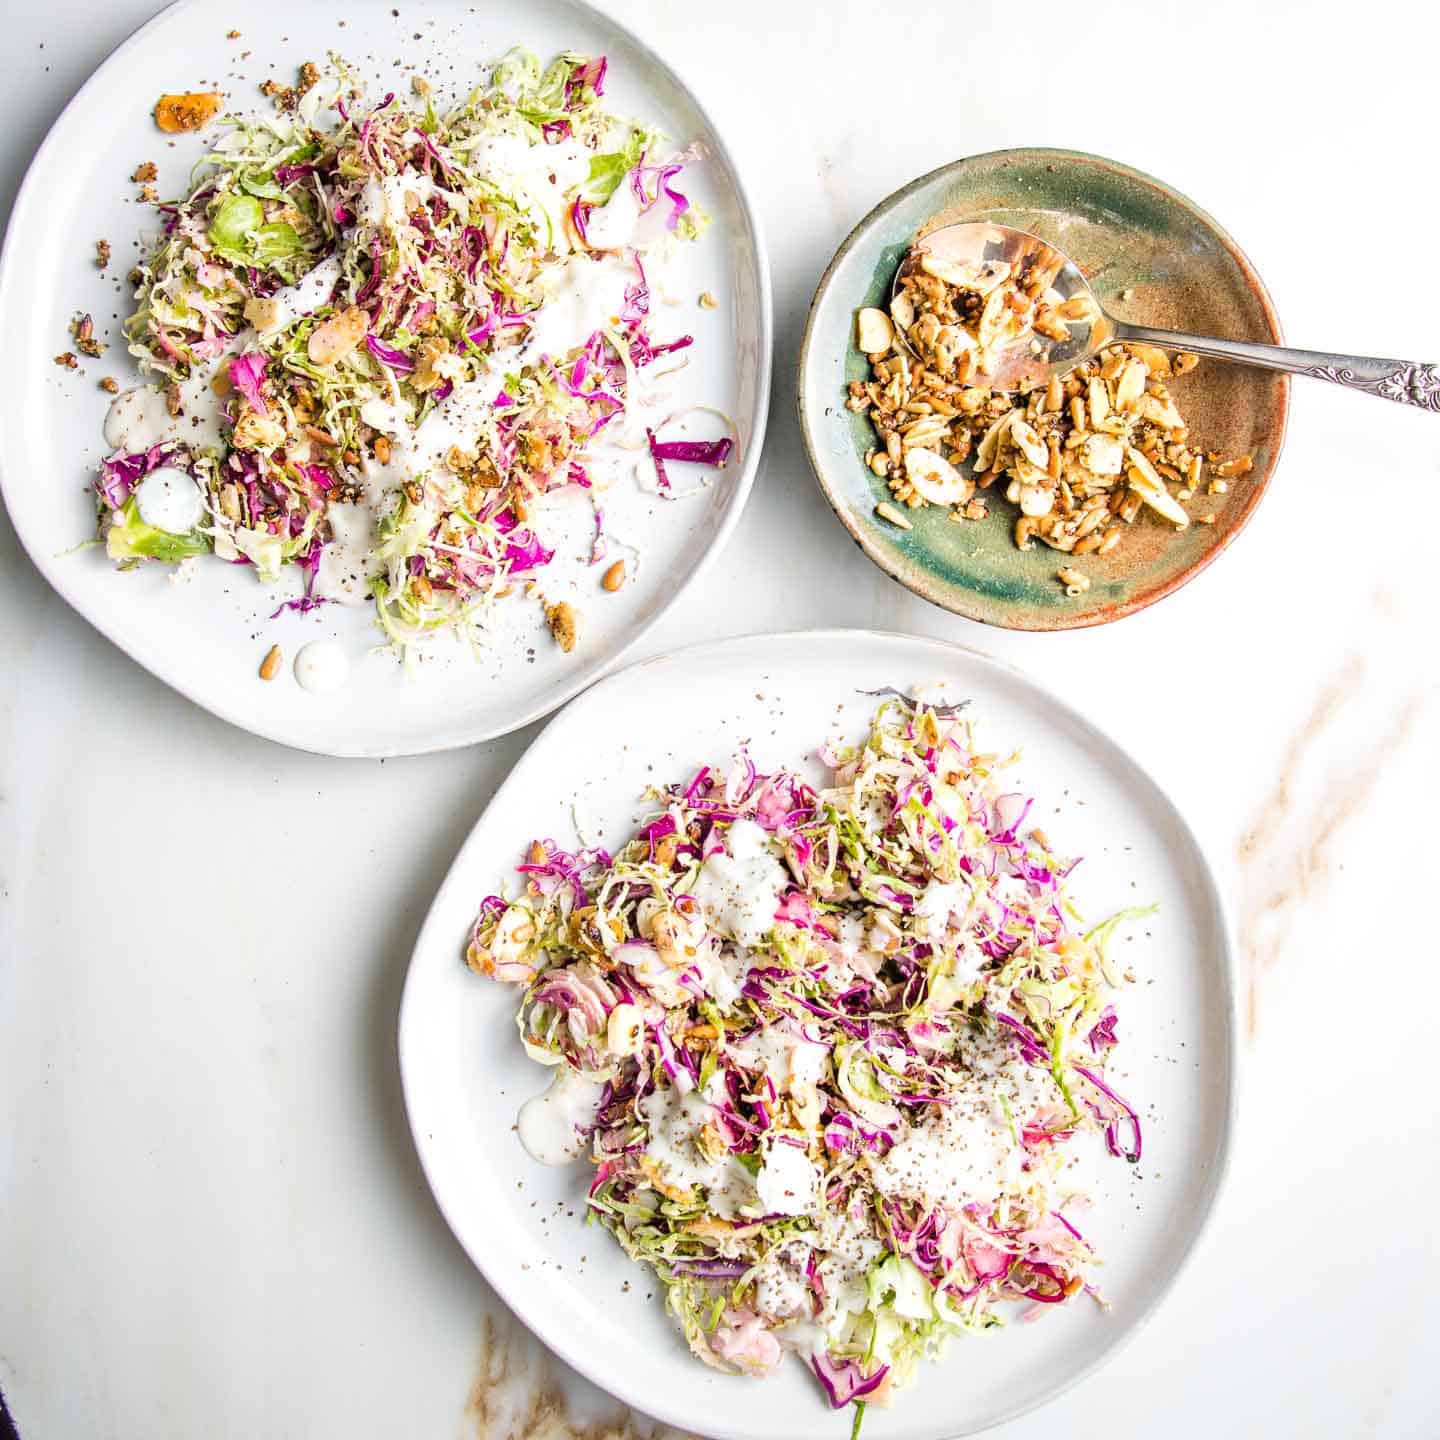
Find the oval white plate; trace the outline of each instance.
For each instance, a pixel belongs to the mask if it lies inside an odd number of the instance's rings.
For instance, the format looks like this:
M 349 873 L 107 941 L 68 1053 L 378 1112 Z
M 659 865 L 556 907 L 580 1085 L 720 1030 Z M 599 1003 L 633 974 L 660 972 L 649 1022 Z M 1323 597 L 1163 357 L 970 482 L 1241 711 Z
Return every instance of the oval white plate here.
M 91 78 L 60 117 L 32 164 L 7 230 L 0 277 L 0 482 L 15 529 L 38 568 L 68 602 L 139 663 L 202 706 L 248 730 L 300 748 L 340 755 L 397 755 L 449 748 L 505 733 L 558 706 L 608 669 L 655 622 L 728 538 L 755 476 L 768 405 L 771 339 L 769 276 L 758 222 L 723 140 L 684 83 L 636 37 L 578 0 L 501 0 L 473 9 L 457 0 L 407 0 L 397 19 L 390 0 L 350 0 L 338 30 L 335 10 L 279 0 L 251 0 L 239 10 L 215 0 L 184 0 L 136 32 Z M 399 62 L 420 67 L 445 97 L 473 86 L 481 65 L 521 43 L 547 58 L 565 48 L 610 56 L 606 98 L 613 110 L 657 123 L 680 145 L 699 140 L 706 158 L 686 175 L 689 196 L 714 218 L 700 244 L 686 247 L 667 281 L 666 330 L 695 335 L 690 364 L 675 381 L 675 406 L 703 402 L 734 417 L 740 453 L 703 494 L 683 500 L 633 499 L 618 537 L 643 546 L 634 582 L 610 596 L 580 557 L 588 544 L 590 509 L 578 493 L 558 497 L 542 525 L 562 542 L 544 580 L 558 600 L 571 582 L 585 622 L 580 649 L 567 657 L 548 638 L 535 604 L 502 604 L 491 647 L 479 662 L 462 645 L 404 675 L 392 656 L 370 652 L 380 637 L 367 610 L 322 609 L 269 619 L 279 600 L 246 571 L 206 558 L 188 584 L 172 585 L 165 567 L 118 575 L 100 550 L 75 548 L 93 534 L 93 503 L 86 489 L 103 452 L 101 375 L 115 374 L 127 388 L 139 380 L 117 330 L 131 306 L 125 276 L 137 257 L 131 241 L 150 220 L 127 177 L 142 159 L 160 163 L 160 194 L 179 193 L 205 141 L 183 136 L 172 149 L 149 118 L 150 105 L 164 91 L 219 87 L 241 112 L 264 104 L 256 84 L 337 49 L 358 67 L 377 95 L 410 87 Z M 255 673 L 271 642 L 290 656 L 317 637 L 339 640 L 352 659 L 350 683 L 332 696 L 308 695 L 289 674 L 267 685 Z M 90 312 L 110 352 L 73 373 L 51 359 L 72 346 L 68 326 L 80 311 Z M 103 278 L 94 263 L 94 241 L 110 240 L 115 256 Z M 714 311 L 696 305 L 704 289 L 719 299 Z
M 1225 1167 L 1234 1108 L 1235 1023 L 1230 938 L 1216 882 L 1189 828 L 1168 799 L 1121 749 L 1059 699 L 1004 665 L 942 642 L 862 631 L 827 631 L 726 640 L 642 663 L 597 685 L 553 721 L 529 749 L 481 817 L 440 889 L 412 957 L 400 1014 L 399 1053 L 408 1113 L 422 1163 L 440 1207 L 462 1245 L 518 1315 L 567 1361 L 628 1403 L 676 1426 L 731 1440 L 842 1440 L 849 1420 L 828 1410 L 814 1381 L 792 1358 L 766 1382 L 720 1376 L 692 1359 L 641 1270 L 600 1229 L 582 1224 L 588 1165 L 547 1170 L 528 1159 L 512 1129 L 519 1104 L 545 1087 L 546 1073 L 523 1055 L 513 1020 L 518 991 L 472 975 L 461 958 L 477 904 L 512 872 L 531 837 L 573 840 L 572 814 L 589 838 L 615 846 L 629 836 L 646 786 L 685 777 L 705 761 L 727 760 L 744 740 L 761 770 L 800 763 L 837 724 L 860 734 L 874 702 L 855 692 L 890 685 L 907 688 L 942 680 L 973 701 L 980 726 L 998 748 L 1025 746 L 1013 785 L 1038 796 L 1036 812 L 1057 845 L 1085 857 L 1073 884 L 1086 915 L 1098 919 L 1128 904 L 1158 902 L 1162 910 L 1122 952 L 1139 977 L 1118 1001 L 1121 1039 L 1113 1074 L 1146 1123 L 1143 1164 L 1099 1163 L 1096 1204 L 1084 1227 L 1105 1260 L 1102 1281 L 1113 1310 L 1071 1305 L 1034 1323 L 959 1341 L 886 1411 L 871 1408 L 863 1428 L 870 1440 L 925 1440 L 971 1433 L 1039 1404 L 1080 1378 L 1138 1327 L 1173 1281 L 1210 1211 Z

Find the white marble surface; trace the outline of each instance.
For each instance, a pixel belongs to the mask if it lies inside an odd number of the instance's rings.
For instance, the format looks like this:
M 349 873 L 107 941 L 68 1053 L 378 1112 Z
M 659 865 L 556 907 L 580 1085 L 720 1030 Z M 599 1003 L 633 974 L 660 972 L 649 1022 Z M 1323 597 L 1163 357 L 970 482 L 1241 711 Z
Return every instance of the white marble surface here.
M 1241 3 L 994 7 L 925 3 L 877 38 L 864 5 L 623 1 L 612 8 L 678 64 L 732 136 L 768 225 L 779 324 L 774 419 L 755 495 L 728 552 L 645 648 L 783 625 L 858 624 L 946 636 L 1004 656 L 1065 687 L 1168 785 L 1214 850 L 1240 923 L 1250 1009 L 1241 1133 L 1230 1185 L 1199 1257 L 1150 1327 L 1106 1369 L 1050 1408 L 1004 1429 L 1003 1436 L 1432 1436 L 1440 1413 L 1439 1105 L 1434 1079 L 1439 692 L 1432 622 L 1440 562 L 1440 420 L 1314 385 L 1297 386 L 1289 441 L 1272 494 L 1224 562 L 1154 610 L 1099 631 L 1053 636 L 996 635 L 930 609 L 867 566 L 830 515 L 800 454 L 790 378 L 804 307 L 827 258 L 855 220 L 894 186 L 957 155 L 1012 144 L 1053 144 L 1105 152 L 1168 179 L 1222 219 L 1258 263 L 1295 343 L 1440 359 L 1440 311 L 1427 275 L 1440 208 L 1433 182 L 1434 7 Z M 46 588 L 0 520 L 0 1342 L 0 1385 L 25 1437 L 605 1435 L 644 1428 L 519 1335 L 443 1227 L 416 1166 L 400 1102 L 393 1031 L 404 964 L 432 890 L 474 817 L 533 732 L 456 754 L 379 764 L 319 760 L 246 737 L 176 697 L 104 642 Z M 8 16 L 0 60 L 0 203 L 7 203 L 45 127 L 95 63 L 153 8 L 148 0 L 53 0 Z M 1383 249 L 1397 224 L 1419 238 L 1392 261 Z M 974 93 L 985 72 L 1009 76 L 1005 95 Z

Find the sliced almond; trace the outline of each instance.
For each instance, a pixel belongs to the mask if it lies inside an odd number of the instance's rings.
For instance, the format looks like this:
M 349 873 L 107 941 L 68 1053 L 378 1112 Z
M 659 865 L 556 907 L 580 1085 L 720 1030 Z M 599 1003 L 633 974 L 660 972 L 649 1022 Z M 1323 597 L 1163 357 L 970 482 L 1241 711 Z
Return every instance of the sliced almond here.
M 1109 394 L 1103 381 L 1097 377 L 1093 377 L 1089 380 L 1087 389 L 1088 407 L 1092 427 L 1099 428 L 1110 414 Z
M 277 327 L 281 317 L 279 303 L 272 298 L 251 297 L 246 300 L 243 311 L 244 318 L 263 334 Z
M 993 466 L 1000 441 L 1015 421 L 1023 418 L 1023 412 L 1017 409 L 1008 412 L 993 423 L 981 438 L 976 451 L 976 469 L 987 470 Z
M 1146 395 L 1141 400 L 1138 409 L 1142 418 L 1166 430 L 1178 430 L 1185 427 L 1185 422 L 1182 416 L 1171 400 L 1162 400 L 1153 395 Z
M 1091 434 L 1085 441 L 1082 448 L 1082 460 L 1085 467 L 1097 476 L 1118 476 L 1123 470 L 1125 454 L 1124 447 L 1118 439 L 1106 434 Z
M 902 292 L 895 295 L 891 300 L 890 311 L 894 324 L 907 334 L 915 320 L 915 313 L 913 304 L 909 297 Z
M 924 272 L 956 288 L 986 296 L 999 287 L 1010 277 L 1013 267 L 1006 261 L 983 261 L 953 262 L 927 253 L 922 255 L 920 266 Z
M 1152 375 L 1164 376 L 1171 374 L 1171 365 L 1169 355 L 1163 350 L 1154 346 L 1133 342 L 1127 342 L 1129 349 L 1144 362 Z
M 936 452 L 923 448 L 915 448 L 906 452 L 904 458 L 906 477 L 917 493 L 928 502 L 939 505 L 963 504 L 973 495 L 974 483 Z
M 1011 423 L 1009 436 L 1030 462 L 1038 468 L 1045 469 L 1049 464 L 1049 450 L 1035 430 L 1026 420 L 1017 418 Z
M 311 362 L 322 367 L 334 364 L 355 349 L 367 333 L 369 321 L 367 313 L 356 305 L 351 307 L 319 325 L 311 332 L 307 344 L 307 352 Z
M 1054 492 L 1048 487 L 1030 484 L 1022 484 L 1019 488 L 1018 502 L 1023 515 L 1033 518 L 1041 517 L 1050 514 L 1054 505 Z
M 1179 529 L 1188 527 L 1190 520 L 1186 511 L 1169 493 L 1163 480 L 1143 453 L 1131 445 L 1126 451 L 1128 463 L 1127 476 L 1133 491 L 1148 505 Z
M 1128 411 L 1136 408 L 1145 391 L 1147 372 L 1144 363 L 1137 359 L 1132 359 L 1125 366 L 1115 383 L 1115 405 L 1119 410 Z
M 887 353 L 891 349 L 895 333 L 890 318 L 884 311 L 874 307 L 864 307 L 857 313 L 857 344 L 859 349 L 867 355 L 879 355 Z

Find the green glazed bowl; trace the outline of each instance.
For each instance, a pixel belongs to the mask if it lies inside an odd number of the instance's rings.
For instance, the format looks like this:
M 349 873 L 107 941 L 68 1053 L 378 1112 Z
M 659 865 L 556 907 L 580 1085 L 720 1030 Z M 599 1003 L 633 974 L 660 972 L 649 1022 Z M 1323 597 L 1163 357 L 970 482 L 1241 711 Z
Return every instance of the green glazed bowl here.
M 1188 507 L 1194 517 L 1213 513 L 1213 524 L 1195 523 L 1179 534 L 1145 508 L 1112 554 L 1085 560 L 1092 587 L 1070 598 L 1055 576 L 1068 557 L 1039 544 L 1022 552 L 1011 541 L 1016 508 L 991 491 L 988 520 L 957 524 L 935 506 L 908 512 L 914 528 L 906 532 L 875 515 L 875 506 L 891 496 L 862 460 L 876 440 L 868 419 L 845 408 L 847 382 L 868 376 L 868 364 L 854 344 L 854 312 L 866 305 L 886 306 L 895 270 L 918 231 L 965 220 L 990 220 L 1029 231 L 1064 250 L 1085 272 L 1102 303 L 1120 320 L 1244 340 L 1281 343 L 1280 328 L 1266 290 L 1245 255 L 1216 222 L 1188 199 L 1147 175 L 1100 157 L 1065 150 L 1025 149 L 972 156 L 923 176 L 889 197 L 860 222 L 828 266 L 812 302 L 799 360 L 798 413 L 809 459 L 829 503 L 864 552 L 889 574 L 925 599 L 971 619 L 1012 629 L 1053 630 L 1104 624 L 1154 603 L 1200 572 L 1233 540 L 1258 504 L 1279 457 L 1288 409 L 1289 377 L 1209 360 L 1170 383 L 1196 446 L 1233 456 L 1252 454 L 1255 468 L 1222 495 L 1198 495 Z

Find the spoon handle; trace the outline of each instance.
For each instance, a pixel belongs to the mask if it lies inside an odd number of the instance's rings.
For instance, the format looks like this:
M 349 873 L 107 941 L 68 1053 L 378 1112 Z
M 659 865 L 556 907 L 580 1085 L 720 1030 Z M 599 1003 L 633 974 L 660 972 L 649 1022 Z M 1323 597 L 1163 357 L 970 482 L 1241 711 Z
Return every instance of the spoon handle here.
M 1259 343 L 1225 340 L 1115 322 L 1115 340 L 1133 341 L 1269 369 L 1314 377 L 1391 400 L 1440 413 L 1440 366 L 1397 360 L 1307 351 Z

